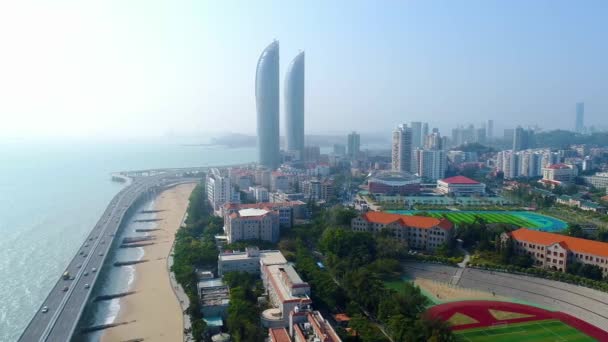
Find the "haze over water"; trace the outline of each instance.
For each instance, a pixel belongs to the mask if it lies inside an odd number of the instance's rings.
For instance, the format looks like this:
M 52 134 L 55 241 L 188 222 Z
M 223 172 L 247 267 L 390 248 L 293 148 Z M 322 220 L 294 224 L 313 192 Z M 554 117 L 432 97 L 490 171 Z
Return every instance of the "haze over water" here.
M 255 160 L 255 148 L 241 148 L 229 149 L 221 147 L 181 146 L 177 144 L 159 143 L 128 143 L 120 144 L 57 142 L 0 144 L 0 252 L 0 336 L 0 341 L 15 341 L 29 321 L 97 221 L 111 199 L 124 185 L 110 181 L 110 173 L 116 171 L 157 168 L 220 165 L 249 162 Z

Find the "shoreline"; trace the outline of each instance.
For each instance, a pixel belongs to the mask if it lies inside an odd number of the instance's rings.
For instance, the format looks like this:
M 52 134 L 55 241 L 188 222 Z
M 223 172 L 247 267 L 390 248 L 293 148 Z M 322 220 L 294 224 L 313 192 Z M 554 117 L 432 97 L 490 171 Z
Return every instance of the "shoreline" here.
M 154 245 L 142 247 L 143 253 L 140 259 L 148 259 L 148 262 L 130 266 L 134 268 L 133 281 L 128 291 L 137 291 L 132 295 L 118 299 L 118 310 L 112 323 L 127 322 L 131 323 L 106 329 L 100 337 L 100 341 L 118 341 L 136 339 L 145 339 L 145 341 L 182 341 L 184 326 L 182 309 L 171 283 L 168 260 L 175 238 L 175 233 L 181 224 L 189 202 L 189 197 L 196 184 L 188 183 L 165 190 L 155 198 L 154 209 L 165 210 L 156 216 L 163 219 L 155 227 L 161 229 L 150 234 L 157 237 Z

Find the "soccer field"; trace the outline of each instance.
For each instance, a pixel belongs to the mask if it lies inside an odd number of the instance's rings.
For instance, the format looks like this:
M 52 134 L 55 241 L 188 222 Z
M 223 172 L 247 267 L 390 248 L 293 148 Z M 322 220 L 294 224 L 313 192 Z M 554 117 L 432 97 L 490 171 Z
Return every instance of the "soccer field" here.
M 445 218 L 456 224 L 463 223 L 473 223 L 478 219 L 482 219 L 488 223 L 507 223 L 519 227 L 523 227 L 545 231 L 554 232 L 558 232 L 567 228 L 567 223 L 556 218 L 532 212 L 524 211 L 468 211 L 431 210 L 424 211 L 427 215 L 438 218 Z M 422 211 L 408 210 L 390 210 L 387 212 L 409 215 L 415 215 Z
M 568 325 L 558 320 L 543 320 L 539 321 L 532 321 L 520 323 L 508 324 L 454 331 L 458 341 L 469 342 L 509 342 L 513 341 L 522 342 L 533 342 L 550 341 L 554 342 L 579 341 L 596 341 L 596 340 Z

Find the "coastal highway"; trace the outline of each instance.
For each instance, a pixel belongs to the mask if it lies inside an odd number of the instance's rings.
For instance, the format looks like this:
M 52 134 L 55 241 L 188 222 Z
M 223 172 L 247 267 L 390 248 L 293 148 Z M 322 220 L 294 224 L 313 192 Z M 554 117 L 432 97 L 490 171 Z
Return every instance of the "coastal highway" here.
M 78 334 L 75 329 L 93 288 L 99 272 L 109 252 L 116 234 L 125 215 L 130 207 L 138 200 L 141 195 L 154 188 L 178 183 L 199 181 L 197 178 L 182 178 L 178 175 L 173 173 L 163 173 L 144 177 L 137 177 L 114 197 L 97 223 L 79 248 L 77 253 L 71 261 L 65 271 L 69 272 L 71 279 L 65 280 L 61 276 L 32 319 L 18 341 L 70 341 L 74 334 Z M 49 248 L 61 248 L 61 246 L 49 246 Z

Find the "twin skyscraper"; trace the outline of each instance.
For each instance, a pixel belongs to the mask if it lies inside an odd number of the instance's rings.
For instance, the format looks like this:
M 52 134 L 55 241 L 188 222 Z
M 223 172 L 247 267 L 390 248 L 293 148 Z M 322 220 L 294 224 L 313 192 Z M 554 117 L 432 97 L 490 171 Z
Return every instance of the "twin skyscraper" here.
M 281 164 L 280 145 L 280 119 L 279 52 L 279 42 L 275 40 L 264 49 L 257 63 L 255 85 L 255 90 L 257 118 L 258 154 L 258 163 L 262 166 L 275 169 Z M 284 87 L 284 104 L 286 139 L 286 149 L 301 157 L 304 150 L 304 108 L 305 56 L 302 50 L 292 61 L 287 70 Z

